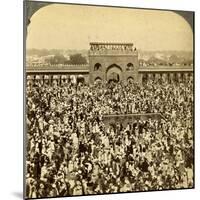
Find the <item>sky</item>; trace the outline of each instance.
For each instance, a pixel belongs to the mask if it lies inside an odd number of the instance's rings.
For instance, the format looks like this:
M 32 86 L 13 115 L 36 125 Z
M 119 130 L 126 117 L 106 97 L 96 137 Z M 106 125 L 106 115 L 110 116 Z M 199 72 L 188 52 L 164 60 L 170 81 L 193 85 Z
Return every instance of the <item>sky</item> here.
M 89 6 L 54 4 L 53 5 L 49 5 L 40 9 L 32 16 L 31 21 L 28 27 L 27 44 L 27 48 L 48 49 L 73 49 L 80 50 L 89 48 L 89 42 L 132 42 L 137 49 L 149 51 L 181 50 L 186 51 L 192 51 L 193 47 L 193 32 L 188 23 L 179 15 L 171 11 L 146 10 L 140 9 L 133 9 Z

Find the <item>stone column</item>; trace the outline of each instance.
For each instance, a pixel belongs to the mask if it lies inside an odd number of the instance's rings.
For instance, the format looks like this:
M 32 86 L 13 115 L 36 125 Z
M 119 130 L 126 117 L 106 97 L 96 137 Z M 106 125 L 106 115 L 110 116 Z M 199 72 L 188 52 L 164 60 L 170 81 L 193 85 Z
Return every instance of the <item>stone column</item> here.
M 171 82 L 174 82 L 174 73 L 170 73 L 170 78 Z

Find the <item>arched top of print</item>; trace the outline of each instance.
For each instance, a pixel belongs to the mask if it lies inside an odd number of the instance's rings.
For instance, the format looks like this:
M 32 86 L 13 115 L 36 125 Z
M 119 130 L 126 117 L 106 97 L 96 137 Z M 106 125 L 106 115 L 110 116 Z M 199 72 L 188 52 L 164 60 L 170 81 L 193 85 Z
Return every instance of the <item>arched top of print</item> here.
M 50 5 L 57 4 L 59 3 L 47 2 L 41 2 L 27 1 L 29 2 L 25 2 L 26 8 L 27 20 L 27 24 L 28 26 L 31 21 L 31 18 L 36 12 L 42 8 L 43 8 Z M 182 11 L 168 10 L 175 13 L 182 17 L 190 26 L 193 32 L 194 30 L 194 12 L 190 11 Z M 120 8 L 118 7 L 114 7 L 113 5 L 113 8 Z M 127 8 L 125 7 L 119 7 L 122 8 Z M 141 8 L 139 9 L 144 9 L 142 8 Z M 74 5 L 76 5 L 75 3 Z M 108 7 L 110 7 L 109 5 Z
M 127 42 L 133 42 L 138 48 L 136 49 L 149 50 L 193 50 L 193 23 L 194 13 L 185 11 L 176 11 L 132 8 L 120 7 L 68 4 L 51 3 L 41 2 L 26 2 L 26 21 L 28 34 L 27 39 L 28 48 L 51 49 L 88 49 L 88 46 L 91 41 L 101 41 L 124 42 L 125 37 Z M 104 20 L 108 20 L 105 29 L 102 30 L 100 20 L 103 16 Z M 145 23 L 144 16 L 153 23 L 149 27 Z M 124 16 L 120 22 L 116 20 L 118 15 Z M 52 41 L 52 37 L 54 39 L 52 43 L 47 42 L 47 38 Z M 136 26 L 139 28 L 136 32 L 134 28 Z M 37 34 L 39 29 L 41 34 Z M 81 29 L 81 34 L 77 35 Z M 148 39 L 144 41 L 144 37 Z M 56 42 L 54 38 L 58 38 Z M 76 10 L 80 12 L 73 12 Z M 69 18 L 71 20 L 65 20 Z M 120 28 L 120 34 L 118 34 Z M 130 33 L 128 35 L 124 33 Z M 164 41 L 161 44 L 160 41 Z

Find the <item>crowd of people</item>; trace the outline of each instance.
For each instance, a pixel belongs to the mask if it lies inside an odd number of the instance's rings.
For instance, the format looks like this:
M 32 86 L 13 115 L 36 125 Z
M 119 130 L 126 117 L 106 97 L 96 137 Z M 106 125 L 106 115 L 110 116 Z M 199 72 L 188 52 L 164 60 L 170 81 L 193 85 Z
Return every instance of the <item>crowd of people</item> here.
M 104 82 L 93 85 L 87 85 L 82 83 L 74 84 L 69 81 L 60 86 L 48 84 L 42 85 L 39 81 L 32 84 L 27 84 L 26 91 L 26 120 L 27 124 L 26 157 L 26 197 L 31 198 L 81 195 L 125 192 L 188 188 L 193 187 L 193 167 L 194 162 L 193 155 L 193 81 L 168 83 L 166 82 L 155 82 L 149 81 L 143 85 L 121 82 Z M 151 113 L 161 113 L 163 117 L 159 119 L 151 118 L 134 120 L 124 124 L 122 120 L 105 127 L 103 115 L 118 115 Z

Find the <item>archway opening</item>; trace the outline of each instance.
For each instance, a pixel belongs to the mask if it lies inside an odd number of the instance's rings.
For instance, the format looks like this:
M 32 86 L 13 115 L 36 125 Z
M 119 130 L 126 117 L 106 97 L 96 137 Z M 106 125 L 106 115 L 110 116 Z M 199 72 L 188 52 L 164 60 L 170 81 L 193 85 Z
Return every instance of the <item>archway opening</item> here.
M 122 77 L 122 71 L 121 67 L 115 64 L 111 64 L 113 65 L 110 65 L 107 69 L 106 75 L 108 83 L 109 82 L 117 82 L 121 81 Z
M 128 63 L 126 69 L 128 71 L 130 71 L 134 69 L 134 65 L 132 63 Z
M 85 82 L 85 79 L 83 75 L 78 75 L 77 78 L 77 84 L 81 83 L 82 84 L 86 83 Z
M 127 82 L 130 84 L 134 83 L 134 78 L 131 76 L 127 78 Z
M 145 72 L 142 77 L 142 83 L 145 84 L 146 84 L 148 79 L 148 76 Z
M 102 83 L 102 79 L 100 77 L 96 77 L 94 81 L 95 84 L 101 84 Z
M 102 69 L 102 65 L 100 63 L 96 63 L 94 66 L 94 71 L 100 71 Z

